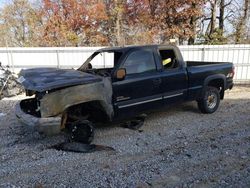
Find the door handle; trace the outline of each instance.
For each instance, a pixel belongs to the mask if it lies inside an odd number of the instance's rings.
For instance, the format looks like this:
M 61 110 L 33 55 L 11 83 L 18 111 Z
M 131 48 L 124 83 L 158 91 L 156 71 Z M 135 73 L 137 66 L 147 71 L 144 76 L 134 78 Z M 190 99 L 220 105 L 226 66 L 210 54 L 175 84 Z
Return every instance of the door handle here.
M 161 78 L 157 78 L 153 80 L 153 83 L 155 86 L 159 86 L 160 85 L 162 81 Z

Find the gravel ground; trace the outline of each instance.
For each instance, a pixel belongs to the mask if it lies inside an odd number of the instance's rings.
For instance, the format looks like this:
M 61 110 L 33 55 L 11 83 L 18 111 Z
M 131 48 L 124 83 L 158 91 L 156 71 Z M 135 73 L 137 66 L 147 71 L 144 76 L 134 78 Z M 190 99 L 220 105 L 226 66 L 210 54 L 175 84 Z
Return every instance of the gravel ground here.
M 17 98 L 0 101 L 0 187 L 127 187 L 250 187 L 250 88 L 236 87 L 231 91 L 226 93 L 225 97 L 216 113 L 209 115 L 199 113 L 195 102 L 187 103 L 173 107 L 171 109 L 149 115 L 140 131 L 135 131 L 128 129 L 114 126 L 97 129 L 94 143 L 113 147 L 116 151 L 98 151 L 90 153 L 77 153 L 61 151 L 50 148 L 54 145 L 65 141 L 63 134 L 53 137 L 44 137 L 17 122 L 13 110 Z

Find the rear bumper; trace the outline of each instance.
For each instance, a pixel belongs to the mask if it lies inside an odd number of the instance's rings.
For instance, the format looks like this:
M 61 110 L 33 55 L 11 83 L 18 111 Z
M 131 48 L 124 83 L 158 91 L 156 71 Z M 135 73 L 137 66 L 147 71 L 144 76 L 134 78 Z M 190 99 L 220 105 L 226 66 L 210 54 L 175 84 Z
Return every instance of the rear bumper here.
M 230 89 L 231 90 L 233 88 L 234 84 L 232 80 L 231 81 L 227 81 L 227 84 L 226 89 Z
M 42 118 L 36 117 L 32 115 L 28 114 L 23 111 L 19 101 L 19 103 L 16 104 L 15 109 L 15 113 L 18 120 L 23 124 L 27 125 L 41 133 L 43 133 L 47 135 L 54 135 L 59 133 L 60 132 L 61 124 L 61 117 L 57 116 L 58 117 Z

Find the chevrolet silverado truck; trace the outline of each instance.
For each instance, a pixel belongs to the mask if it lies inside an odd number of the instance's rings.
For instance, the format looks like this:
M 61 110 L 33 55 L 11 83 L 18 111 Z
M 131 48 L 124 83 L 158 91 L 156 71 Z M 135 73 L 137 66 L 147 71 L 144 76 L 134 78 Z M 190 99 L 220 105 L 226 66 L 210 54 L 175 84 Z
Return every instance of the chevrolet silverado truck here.
M 148 46 L 136 46 L 105 48 L 98 50 L 91 55 L 80 68 L 76 69 L 38 68 L 23 70 L 20 72 L 19 81 L 25 87 L 26 95 L 30 97 L 19 102 L 16 106 L 16 115 L 19 120 L 25 124 L 32 126 L 39 131 L 49 135 L 58 133 L 62 130 L 69 130 L 72 138 L 78 141 L 89 142 L 93 139 L 93 125 L 100 123 L 111 122 L 134 117 L 145 112 L 165 107 L 166 108 L 170 107 L 170 104 L 187 101 L 197 101 L 198 107 L 202 113 L 211 113 L 215 112 L 224 96 L 224 91 L 233 87 L 234 67 L 232 63 L 220 62 L 200 62 L 184 61 L 180 51 L 177 46 L 167 45 L 163 46 L 159 45 L 152 45 Z

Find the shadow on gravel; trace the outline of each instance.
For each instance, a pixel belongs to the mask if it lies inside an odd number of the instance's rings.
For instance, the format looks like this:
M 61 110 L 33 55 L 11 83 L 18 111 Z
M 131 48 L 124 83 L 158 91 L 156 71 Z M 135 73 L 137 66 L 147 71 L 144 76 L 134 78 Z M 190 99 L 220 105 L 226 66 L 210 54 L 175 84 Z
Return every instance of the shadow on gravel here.
M 183 104 L 180 104 L 178 110 L 181 111 L 186 111 L 196 113 L 200 113 L 200 110 L 198 108 L 197 103 L 193 102 L 187 102 Z
M 115 149 L 111 147 L 107 146 L 91 144 L 87 144 L 76 142 L 66 142 L 68 143 L 63 143 L 55 145 L 51 147 L 48 148 L 51 149 L 55 149 L 61 151 L 73 152 L 80 153 L 90 153 L 98 151 L 115 151 Z

